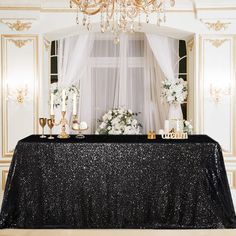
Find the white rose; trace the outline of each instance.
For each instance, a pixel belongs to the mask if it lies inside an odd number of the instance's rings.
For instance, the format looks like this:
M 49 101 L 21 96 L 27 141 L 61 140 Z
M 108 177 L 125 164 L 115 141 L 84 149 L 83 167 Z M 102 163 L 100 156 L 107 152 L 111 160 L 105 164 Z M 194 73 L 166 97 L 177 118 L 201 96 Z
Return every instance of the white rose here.
M 137 125 L 137 120 L 135 119 L 133 120 L 132 121 L 132 125 L 135 126 Z
M 103 129 L 106 127 L 106 123 L 104 122 L 103 121 L 100 125 L 100 128 Z

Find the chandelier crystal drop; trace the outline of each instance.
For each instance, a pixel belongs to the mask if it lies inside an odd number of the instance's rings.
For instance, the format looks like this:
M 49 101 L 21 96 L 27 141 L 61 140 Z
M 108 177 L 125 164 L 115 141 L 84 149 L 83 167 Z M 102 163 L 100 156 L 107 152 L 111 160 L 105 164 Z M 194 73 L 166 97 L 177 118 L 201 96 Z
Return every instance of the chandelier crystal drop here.
M 79 13 L 83 13 L 82 25 L 86 27 L 89 31 L 91 28 L 90 17 L 95 15 L 100 14 L 100 29 L 102 33 L 107 32 L 112 32 L 115 37 L 114 42 L 117 43 L 119 42 L 119 34 L 123 32 L 134 32 L 137 30 L 139 30 L 141 25 L 140 20 L 142 14 L 146 15 L 146 23 L 149 23 L 151 14 L 155 15 L 157 19 L 157 25 L 161 25 L 159 24 L 166 21 L 166 6 L 174 7 L 175 3 L 175 0 L 70 0 L 70 7 L 72 8 L 75 6 L 77 10 L 76 23 L 79 24 Z M 137 26 L 136 26 L 135 22 L 138 22 Z M 138 27 L 138 29 L 135 28 Z

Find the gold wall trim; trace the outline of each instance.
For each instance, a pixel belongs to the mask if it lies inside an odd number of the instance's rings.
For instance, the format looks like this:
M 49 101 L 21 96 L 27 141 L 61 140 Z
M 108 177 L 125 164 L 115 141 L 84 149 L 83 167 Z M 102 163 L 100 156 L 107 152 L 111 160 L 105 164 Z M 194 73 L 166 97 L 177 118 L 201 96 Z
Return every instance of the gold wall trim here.
M 187 80 L 190 87 L 189 86 L 189 91 L 191 91 L 193 93 L 191 97 L 188 94 L 187 107 L 187 118 L 188 120 L 192 120 L 192 122 L 194 130 L 195 132 L 194 121 L 195 123 L 194 114 L 194 109 L 192 109 L 190 108 L 194 106 L 194 73 L 195 68 L 193 69 L 192 74 L 193 77 L 191 79 L 190 75 L 190 55 L 192 55 L 192 57 L 191 59 L 194 60 L 195 58 L 194 41 L 194 36 L 193 38 L 186 42 L 187 49 Z M 191 86 L 192 84 L 193 86 Z
M 222 45 L 227 41 L 229 41 L 229 39 L 206 39 L 206 41 L 210 42 L 214 47 L 218 48 Z
M 2 191 L 6 190 L 5 189 L 7 178 L 7 176 L 9 171 L 7 170 L 2 170 Z
M 44 37 L 43 40 L 45 49 L 47 50 L 45 51 L 49 51 L 51 44 L 51 42 L 47 39 Z
M 10 42 L 14 43 L 16 47 L 21 48 L 24 46 L 28 43 L 33 41 L 33 39 L 24 39 L 26 40 L 18 39 L 9 39 L 9 43 Z
M 30 21 L 24 21 L 19 19 L 15 20 L 11 19 L 0 19 L 0 23 L 7 25 L 11 30 L 20 32 L 22 31 L 29 30 L 32 26 L 32 22 Z
M 34 93 L 33 97 L 34 105 L 34 116 L 33 133 L 37 134 L 38 132 L 38 119 L 39 99 L 38 101 L 39 94 L 38 96 L 39 90 L 38 92 L 39 84 L 39 64 L 38 59 L 39 55 L 38 50 L 38 35 L 30 34 L 17 35 L 1 35 L 1 68 L 2 68 L 1 72 L 2 84 L 1 82 L 2 94 L 2 149 L 2 158 L 0 159 L 0 163 L 7 163 L 11 162 L 11 159 L 9 160 L 12 156 L 14 151 L 8 150 L 8 112 L 7 100 L 6 81 L 6 71 L 5 58 L 6 60 L 8 55 L 6 46 L 7 42 L 11 42 L 15 40 L 25 40 L 28 42 L 33 42 L 33 50 L 34 56 L 33 54 L 34 62 Z M 8 159 L 8 160 L 4 160 L 4 159 Z
M 202 20 L 201 20 L 206 26 L 209 30 L 219 31 L 224 30 L 226 30 L 228 28 L 231 23 L 229 22 L 222 22 L 219 20 L 218 20 L 215 22 L 205 22 Z
M 194 38 L 193 38 L 187 42 L 187 48 L 190 52 L 191 51 L 193 50 L 194 42 Z
M 232 183 L 230 187 L 232 189 L 236 189 L 236 170 L 228 169 L 226 168 L 227 175 L 228 174 L 232 175 L 231 176 L 231 183 Z

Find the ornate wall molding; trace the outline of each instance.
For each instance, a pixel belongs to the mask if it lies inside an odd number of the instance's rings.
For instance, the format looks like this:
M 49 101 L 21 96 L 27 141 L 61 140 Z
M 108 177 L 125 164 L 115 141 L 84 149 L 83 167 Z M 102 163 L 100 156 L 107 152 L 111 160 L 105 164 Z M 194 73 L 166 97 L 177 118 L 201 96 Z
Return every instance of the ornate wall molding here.
M 20 32 L 22 31 L 29 30 L 32 26 L 32 22 L 30 21 L 25 21 L 17 19 L 18 20 L 10 19 L 0 19 L 0 22 L 3 24 L 7 25 L 11 30 Z
M 193 38 L 187 42 L 187 47 L 189 50 L 190 51 L 194 50 L 193 49 L 194 43 L 194 38 Z
M 201 20 L 206 26 L 209 30 L 219 31 L 224 30 L 226 30 L 228 28 L 231 23 L 229 22 L 222 22 L 219 20 L 218 20 L 215 22 L 205 22 L 202 20 Z
M 48 39 L 44 38 L 43 37 L 44 44 L 44 48 L 45 46 L 46 51 L 49 51 L 51 44 L 51 43 Z
M 32 42 L 34 40 L 30 39 L 24 39 L 26 40 L 18 39 L 9 39 L 10 42 L 14 43 L 16 47 L 21 48 L 27 44 L 28 42 Z
M 229 40 L 230 39 L 206 39 L 206 41 L 210 42 L 214 47 L 218 48 L 225 42 Z

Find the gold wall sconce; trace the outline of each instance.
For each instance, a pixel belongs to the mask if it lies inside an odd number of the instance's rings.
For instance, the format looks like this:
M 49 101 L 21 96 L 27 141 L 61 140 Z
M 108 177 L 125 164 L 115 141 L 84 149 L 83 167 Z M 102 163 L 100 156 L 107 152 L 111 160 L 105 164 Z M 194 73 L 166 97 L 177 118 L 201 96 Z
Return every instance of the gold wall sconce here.
M 210 95 L 213 100 L 216 103 L 214 104 L 218 104 L 221 100 L 223 96 L 227 96 L 231 95 L 231 90 L 230 86 L 224 87 L 217 85 L 213 85 L 211 82 L 210 87 Z
M 12 101 L 14 101 L 19 104 L 23 104 L 26 100 L 27 99 L 29 98 L 28 87 L 26 84 L 24 87 L 20 87 L 16 88 L 12 87 L 13 88 L 8 88 L 8 99 Z

